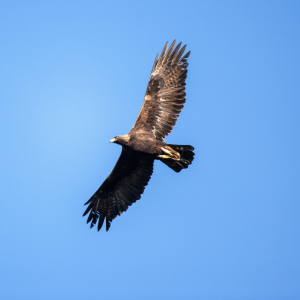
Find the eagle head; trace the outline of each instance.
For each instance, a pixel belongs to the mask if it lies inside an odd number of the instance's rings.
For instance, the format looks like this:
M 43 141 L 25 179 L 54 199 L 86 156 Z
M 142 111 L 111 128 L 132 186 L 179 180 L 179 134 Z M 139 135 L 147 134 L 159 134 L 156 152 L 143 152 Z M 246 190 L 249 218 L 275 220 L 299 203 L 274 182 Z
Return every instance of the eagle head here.
M 117 136 L 110 140 L 110 143 L 114 143 L 122 145 L 123 144 L 127 144 L 130 139 L 130 136 L 128 134 L 121 136 Z

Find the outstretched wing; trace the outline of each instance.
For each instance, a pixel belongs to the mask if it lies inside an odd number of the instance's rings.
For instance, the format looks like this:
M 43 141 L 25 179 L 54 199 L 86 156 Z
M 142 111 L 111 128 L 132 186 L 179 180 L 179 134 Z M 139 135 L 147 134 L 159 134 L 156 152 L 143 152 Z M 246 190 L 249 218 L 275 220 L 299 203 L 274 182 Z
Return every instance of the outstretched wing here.
M 188 66 L 187 59 L 191 53 L 189 52 L 182 57 L 186 47 L 186 45 L 180 49 L 181 43 L 178 44 L 174 50 L 175 42 L 174 40 L 167 52 L 168 42 L 166 44 L 159 58 L 157 55 L 152 69 L 143 105 L 136 121 L 131 131 L 136 131 L 140 130 L 151 131 L 157 139 L 163 141 L 166 135 L 170 133 L 177 120 L 186 100 L 185 86 L 185 82 L 187 75 L 187 68 Z
M 100 230 L 106 217 L 106 230 L 109 230 L 111 221 L 118 215 L 121 215 L 123 211 L 126 211 L 130 205 L 140 199 L 145 187 L 150 179 L 153 172 L 153 159 L 140 158 L 137 154 L 128 153 L 126 150 L 123 150 L 113 170 L 101 186 L 85 205 L 89 204 L 83 215 L 84 216 L 89 213 L 87 223 L 91 222 L 91 229 L 96 223 L 99 218 L 98 227 L 98 231 Z

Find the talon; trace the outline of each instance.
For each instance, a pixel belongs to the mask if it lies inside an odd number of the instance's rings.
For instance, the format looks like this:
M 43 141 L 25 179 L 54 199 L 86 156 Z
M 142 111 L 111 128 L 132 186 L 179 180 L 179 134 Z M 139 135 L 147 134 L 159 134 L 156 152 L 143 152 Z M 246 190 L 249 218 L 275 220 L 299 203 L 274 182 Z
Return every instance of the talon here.
M 171 159 L 171 157 L 167 155 L 159 155 L 156 157 L 166 159 Z
M 171 157 L 173 157 L 173 156 L 172 152 L 162 147 L 161 150 L 167 154 Z

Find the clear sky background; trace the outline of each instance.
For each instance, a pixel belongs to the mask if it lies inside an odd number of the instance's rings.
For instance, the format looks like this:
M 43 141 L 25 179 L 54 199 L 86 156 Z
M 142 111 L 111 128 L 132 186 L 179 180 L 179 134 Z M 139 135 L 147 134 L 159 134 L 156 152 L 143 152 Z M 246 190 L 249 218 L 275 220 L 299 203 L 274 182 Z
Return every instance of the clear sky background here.
M 0 6 L 0 182 L 0 241 L 0 299 L 79 299 L 215 299 L 300 299 L 300 33 L 300 1 L 23 1 L 1 1 Z M 113 136 L 125 134 L 130 130 L 140 110 L 155 55 L 162 50 L 165 41 L 183 41 L 191 52 L 187 84 L 187 102 L 173 131 L 165 141 L 170 143 L 194 145 L 196 154 L 195 160 L 189 168 L 178 174 L 159 162 L 155 163 L 154 174 L 141 199 L 113 222 L 110 231 L 90 229 L 82 215 L 85 203 L 98 188 L 111 171 L 119 156 L 121 147 L 108 142 Z

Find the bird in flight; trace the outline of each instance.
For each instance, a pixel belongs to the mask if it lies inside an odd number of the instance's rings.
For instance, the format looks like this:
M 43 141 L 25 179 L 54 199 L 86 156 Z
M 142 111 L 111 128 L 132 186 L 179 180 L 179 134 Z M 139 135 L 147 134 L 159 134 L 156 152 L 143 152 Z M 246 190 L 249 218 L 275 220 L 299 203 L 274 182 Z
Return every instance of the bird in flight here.
M 101 228 L 106 218 L 106 231 L 109 230 L 112 220 L 125 211 L 135 202 L 140 199 L 142 194 L 152 175 L 154 160 L 159 160 L 165 164 L 176 172 L 186 169 L 192 162 L 194 157 L 193 147 L 188 145 L 177 145 L 164 143 L 164 139 L 172 130 L 183 107 L 186 100 L 185 83 L 187 72 L 189 52 L 184 55 L 186 45 L 182 47 L 180 42 L 175 48 L 176 40 L 168 47 L 168 41 L 165 45 L 160 56 L 157 54 L 153 66 L 145 95 L 143 104 L 136 121 L 129 133 L 122 136 L 117 136 L 110 140 L 111 143 L 115 143 L 122 146 L 122 152 L 116 164 L 111 173 L 96 192 L 84 205 L 89 205 L 82 216 L 89 214 L 87 223 L 91 222 L 91 228 L 98 222 L 98 232 Z

